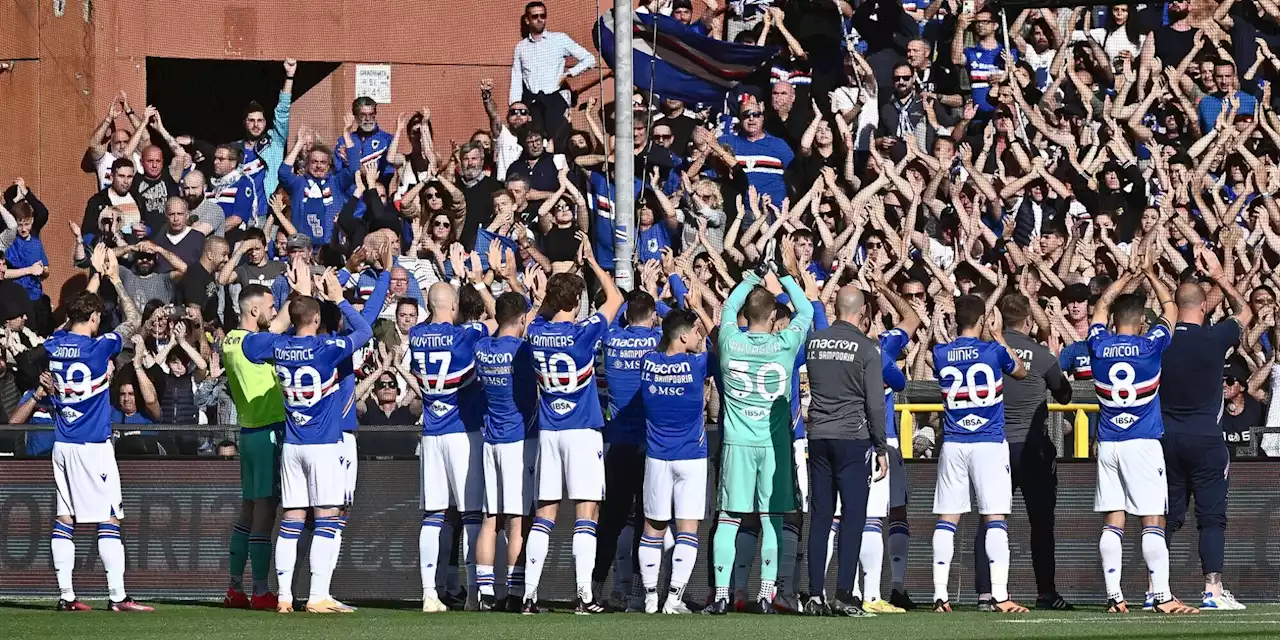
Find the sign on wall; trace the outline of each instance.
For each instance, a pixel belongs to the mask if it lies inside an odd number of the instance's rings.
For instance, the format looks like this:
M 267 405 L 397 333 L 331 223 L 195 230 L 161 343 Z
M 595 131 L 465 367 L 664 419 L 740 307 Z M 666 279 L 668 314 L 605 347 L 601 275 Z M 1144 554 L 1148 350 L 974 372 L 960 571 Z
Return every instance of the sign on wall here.
M 367 96 L 380 104 L 386 104 L 391 102 L 391 64 L 357 64 L 355 74 L 355 97 Z

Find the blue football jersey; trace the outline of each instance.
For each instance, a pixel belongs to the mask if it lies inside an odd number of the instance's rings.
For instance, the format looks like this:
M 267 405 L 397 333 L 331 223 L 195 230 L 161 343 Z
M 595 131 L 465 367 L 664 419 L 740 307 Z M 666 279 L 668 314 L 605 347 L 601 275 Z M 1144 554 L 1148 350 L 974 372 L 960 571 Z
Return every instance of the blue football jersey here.
M 904 374 L 895 362 L 909 344 L 910 338 L 904 331 L 898 328 L 894 328 L 883 332 L 878 336 L 882 365 L 882 375 L 884 382 L 884 386 L 886 414 L 886 438 L 898 438 L 894 398 L 894 391 L 903 391 L 906 387 L 906 379 Z
M 1059 355 L 1059 365 L 1062 371 L 1070 376 L 1072 380 L 1085 381 L 1094 379 L 1089 349 L 1087 341 L 1081 340 L 1064 347 Z
M 706 353 L 668 355 L 657 352 L 650 352 L 643 357 L 641 377 L 646 425 L 647 456 L 658 460 L 681 460 L 705 458 L 709 455 L 705 430 L 703 392 L 708 369 L 708 357 Z
M 40 456 L 48 454 L 52 450 L 56 436 L 55 431 L 27 431 L 26 436 L 26 455 L 31 456 Z M 47 396 L 39 400 L 27 423 L 43 425 L 56 424 L 55 418 L 56 410 L 54 406 L 52 397 Z M 23 395 L 18 404 L 24 404 L 31 400 L 35 394 L 33 390 L 28 390 Z
M 475 384 L 475 349 L 477 341 L 487 335 L 487 328 L 482 323 L 468 323 L 461 325 L 446 323 L 422 323 L 410 329 L 409 336 L 411 370 L 418 378 L 423 394 L 423 435 L 430 436 L 480 430 L 484 422 L 485 407 L 483 386 Z
M 349 335 L 326 334 L 306 337 L 256 333 L 245 336 L 242 348 L 245 358 L 254 363 L 273 362 L 283 392 L 286 417 L 285 444 L 324 444 L 340 442 L 342 438 L 342 415 L 349 398 L 342 390 L 341 371 L 345 362 L 348 367 L 351 355 L 373 337 L 369 325 L 347 301 L 338 304 L 346 323 L 352 330 Z
M 610 328 L 604 341 L 605 375 L 608 389 L 609 419 L 606 423 L 603 436 L 606 443 L 633 445 L 639 446 L 645 442 L 645 415 L 644 400 L 640 392 L 641 384 L 641 364 L 644 357 L 655 349 L 662 336 L 661 328 L 636 326 L 622 327 L 615 325 Z
M 49 356 L 49 369 L 54 378 L 57 389 L 53 403 L 56 410 L 56 441 L 70 443 L 99 443 L 108 441 L 111 436 L 110 373 L 111 359 L 122 351 L 124 342 L 114 331 L 94 338 L 59 329 L 44 344 Z
M 1133 439 L 1159 439 L 1164 432 L 1158 393 L 1160 382 L 1162 354 L 1172 342 L 1172 332 L 1165 323 L 1154 325 L 1145 335 L 1120 335 L 1110 333 L 1103 324 L 1091 324 L 1087 341 L 1094 373 L 1094 383 L 1100 407 L 1097 434 L 1099 441 L 1121 441 Z
M 1003 374 L 1014 372 L 1017 364 L 1009 354 L 1007 349 L 998 343 L 969 337 L 961 337 L 948 344 L 935 346 L 933 350 L 934 366 L 943 394 L 945 439 L 956 442 L 1003 442 L 1004 438 Z
M 539 407 L 539 426 L 541 430 L 555 431 L 575 429 L 599 429 L 605 426 L 595 382 L 595 355 L 605 336 L 610 321 L 603 314 L 597 313 L 581 322 L 551 322 L 541 316 L 536 317 L 528 327 L 527 336 L 541 393 Z
M 537 436 L 537 389 L 530 346 L 520 338 L 511 336 L 483 337 L 476 343 L 475 360 L 479 382 L 483 385 L 486 407 L 482 432 L 485 442 L 494 444 L 516 442 Z

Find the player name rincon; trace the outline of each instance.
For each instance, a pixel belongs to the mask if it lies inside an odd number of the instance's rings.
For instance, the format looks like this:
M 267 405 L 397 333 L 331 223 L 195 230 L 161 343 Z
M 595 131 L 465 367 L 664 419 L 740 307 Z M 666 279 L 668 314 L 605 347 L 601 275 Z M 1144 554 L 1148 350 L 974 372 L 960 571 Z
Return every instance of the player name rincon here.
M 1105 359 L 1111 358 L 1136 357 L 1140 355 L 1141 350 L 1137 345 L 1129 344 L 1115 344 L 1104 347 L 1102 351 L 1101 357 Z

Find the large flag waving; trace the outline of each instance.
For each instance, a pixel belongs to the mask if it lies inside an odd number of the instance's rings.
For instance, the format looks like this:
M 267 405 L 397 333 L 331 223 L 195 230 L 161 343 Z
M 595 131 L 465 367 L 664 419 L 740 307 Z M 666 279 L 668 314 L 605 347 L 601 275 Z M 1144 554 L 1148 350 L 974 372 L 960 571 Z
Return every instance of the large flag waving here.
M 636 12 L 633 23 L 634 86 L 651 90 L 665 98 L 678 99 L 688 103 L 720 103 L 726 94 L 776 55 L 778 47 L 759 47 L 726 42 L 705 36 L 667 16 Z M 613 11 L 608 11 L 599 19 L 593 34 L 595 45 L 611 68 L 616 68 L 613 25 Z

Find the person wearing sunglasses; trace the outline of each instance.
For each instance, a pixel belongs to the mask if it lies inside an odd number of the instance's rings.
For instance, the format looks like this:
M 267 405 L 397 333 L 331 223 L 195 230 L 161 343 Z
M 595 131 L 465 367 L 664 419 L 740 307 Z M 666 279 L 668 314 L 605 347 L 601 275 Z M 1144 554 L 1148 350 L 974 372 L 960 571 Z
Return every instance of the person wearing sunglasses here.
M 959 68 L 967 69 L 970 78 L 971 98 L 978 110 L 978 120 L 984 122 L 990 119 L 994 112 L 994 108 L 988 101 L 987 97 L 992 87 L 991 80 L 993 76 L 1004 71 L 1003 55 L 1006 51 L 997 37 L 997 24 L 993 10 L 988 5 L 974 13 L 960 13 L 957 35 L 953 40 L 951 50 L 951 62 Z M 964 31 L 969 29 L 972 24 L 976 41 L 975 46 L 965 47 Z
M 535 0 L 526 4 L 521 27 L 522 39 L 515 47 L 512 65 L 508 105 L 522 101 L 530 107 L 534 120 L 549 132 L 558 131 L 565 121 L 565 112 L 570 106 L 561 90 L 568 78 L 575 77 L 593 68 L 596 63 L 596 57 L 566 34 L 547 30 L 548 12 L 545 3 Z M 578 62 L 566 70 L 565 58 L 573 58 Z
M 495 142 L 493 153 L 496 167 L 494 176 L 499 180 L 504 180 L 508 168 L 523 152 L 520 139 L 514 134 L 532 120 L 527 103 L 518 100 L 508 105 L 504 121 L 492 96 L 493 80 L 485 77 L 480 83 L 482 102 L 489 120 L 491 133 Z
M 717 142 L 728 147 L 728 151 L 720 159 L 731 167 L 740 168 L 745 174 L 749 185 L 754 187 L 761 196 L 769 195 L 776 207 L 787 197 L 787 189 L 783 174 L 791 164 L 795 156 L 790 146 L 782 139 L 766 133 L 763 107 L 752 98 L 746 98 L 739 113 L 739 133 L 722 136 Z M 743 225 L 750 225 L 755 219 L 749 208 L 743 214 Z
M 1222 419 L 1223 433 L 1232 458 L 1250 455 L 1252 435 L 1251 428 L 1265 425 L 1266 419 L 1263 405 L 1253 396 L 1255 392 L 1248 369 L 1238 362 L 1231 362 L 1226 365 L 1223 376 L 1223 389 L 1224 401 Z M 1266 393 L 1258 390 L 1259 396 Z
M 917 150 L 924 152 L 932 148 L 937 132 L 930 124 L 925 110 L 933 108 L 935 119 L 939 125 L 945 127 L 954 123 L 948 110 L 938 109 L 936 101 L 928 104 L 922 99 L 918 88 L 916 76 L 910 64 L 902 62 L 894 66 L 892 73 L 892 98 L 880 107 L 880 135 L 885 136 L 891 141 L 891 146 L 901 148 L 904 153 L 903 141 L 909 136 L 915 136 L 917 145 L 923 145 Z

